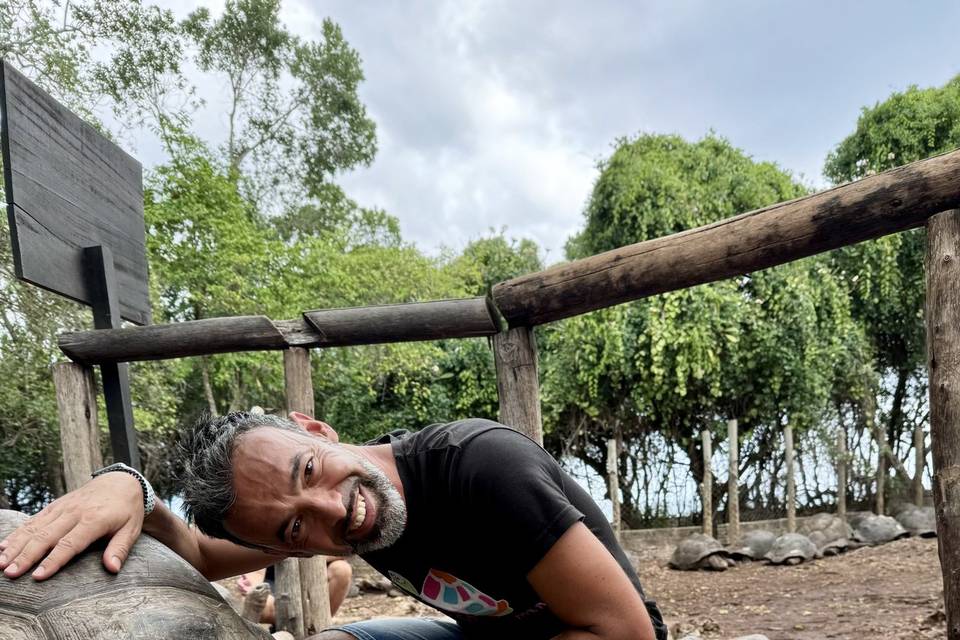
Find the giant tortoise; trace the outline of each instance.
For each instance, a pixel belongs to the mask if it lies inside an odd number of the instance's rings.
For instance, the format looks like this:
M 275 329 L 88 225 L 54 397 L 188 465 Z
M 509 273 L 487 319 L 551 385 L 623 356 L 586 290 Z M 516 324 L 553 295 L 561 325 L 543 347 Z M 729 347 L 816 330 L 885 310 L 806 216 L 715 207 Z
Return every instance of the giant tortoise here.
M 710 536 L 700 533 L 695 533 L 682 540 L 675 549 L 669 563 L 674 569 L 688 570 L 704 569 L 721 571 L 726 570 L 733 561 L 728 562 L 729 556 L 717 540 Z
M 782 564 L 793 565 L 811 560 L 817 555 L 817 547 L 807 536 L 797 533 L 787 533 L 778 537 L 765 557 L 771 564 Z
M 856 526 L 853 538 L 857 541 L 872 545 L 883 544 L 909 535 L 900 523 L 892 517 L 884 515 L 868 515 L 860 520 Z
M 270 640 L 271 636 L 262 629 L 242 619 L 195 569 L 166 547 L 144 534 L 134 546 L 122 570 L 116 575 L 106 572 L 101 563 L 103 545 L 95 545 L 81 554 L 54 576 L 43 582 L 34 581 L 28 573 L 14 581 L 0 575 L 0 636 L 5 640 L 111 640 L 119 638 L 134 640 Z M 16 511 L 0 510 L 0 537 L 6 536 L 27 518 Z
M 727 548 L 728 553 L 737 561 L 746 562 L 763 559 L 770 549 L 777 536 L 769 531 L 760 529 L 749 531 L 742 536 L 740 540 Z
M 919 507 L 914 505 L 910 505 L 902 510 L 896 515 L 896 519 L 907 531 L 911 536 L 928 537 L 937 537 L 935 514 L 933 507 Z

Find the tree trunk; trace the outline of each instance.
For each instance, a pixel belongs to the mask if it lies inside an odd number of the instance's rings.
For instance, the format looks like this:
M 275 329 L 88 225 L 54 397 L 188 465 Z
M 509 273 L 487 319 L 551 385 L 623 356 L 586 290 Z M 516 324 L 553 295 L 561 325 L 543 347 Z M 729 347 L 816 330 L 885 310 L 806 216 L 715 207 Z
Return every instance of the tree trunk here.
M 847 435 L 845 427 L 841 421 L 839 431 L 837 437 L 837 456 L 836 460 L 837 478 L 837 516 L 844 521 L 846 520 L 847 505 L 847 469 L 848 465 L 847 442 L 846 444 Z
M 925 436 L 922 424 L 918 423 L 914 429 L 915 469 L 913 484 L 914 503 L 918 506 L 923 506 L 924 491 L 923 486 L 923 476 L 925 465 L 926 454 L 925 445 Z
M 204 356 L 200 358 L 200 365 L 203 388 L 209 411 L 211 416 L 217 416 L 218 412 L 217 405 L 211 382 L 209 370 L 209 361 L 208 357 Z
M 790 534 L 796 532 L 796 492 L 794 472 L 794 446 L 792 426 L 789 423 L 783 426 L 783 433 L 785 448 L 786 503 L 787 523 L 787 529 Z

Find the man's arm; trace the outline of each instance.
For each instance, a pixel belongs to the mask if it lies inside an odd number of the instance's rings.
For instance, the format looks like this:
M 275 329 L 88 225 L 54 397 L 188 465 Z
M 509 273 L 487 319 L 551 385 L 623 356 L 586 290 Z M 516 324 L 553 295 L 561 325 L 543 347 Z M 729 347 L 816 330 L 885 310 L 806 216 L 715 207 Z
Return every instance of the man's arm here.
M 644 603 L 636 589 L 612 555 L 583 523 L 577 522 L 566 531 L 527 575 L 527 580 L 555 616 L 572 628 L 556 636 L 555 640 L 655 640 L 654 630 Z
M 160 541 L 187 561 L 209 580 L 216 580 L 260 569 L 280 561 L 284 556 L 241 546 L 229 541 L 210 537 L 190 526 L 174 514 L 162 503 L 158 503 L 154 511 L 144 522 L 143 531 Z
M 245 548 L 226 541 L 209 538 L 189 527 L 160 503 L 145 523 L 143 513 L 143 494 L 138 481 L 128 473 L 114 472 L 98 476 L 80 488 L 61 497 L 31 518 L 0 543 L 0 567 L 10 579 L 24 574 L 39 562 L 32 575 L 38 580 L 47 579 L 96 540 L 106 537 L 109 541 L 102 557 L 103 565 L 111 572 L 118 572 L 143 529 L 180 555 L 209 579 L 217 579 L 269 565 L 281 558 L 259 551 Z

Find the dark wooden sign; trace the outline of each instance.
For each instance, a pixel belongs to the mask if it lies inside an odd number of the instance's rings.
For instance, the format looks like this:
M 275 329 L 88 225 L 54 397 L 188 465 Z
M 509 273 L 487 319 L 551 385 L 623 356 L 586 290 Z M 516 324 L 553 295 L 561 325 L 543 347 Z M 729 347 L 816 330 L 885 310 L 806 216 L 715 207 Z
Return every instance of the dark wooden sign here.
M 137 324 L 149 324 L 150 318 L 145 242 L 141 164 L 10 66 L 6 61 L 0 68 L 0 101 L 5 192 L 17 277 L 85 304 L 96 304 L 96 294 L 85 275 L 84 247 L 107 246 L 114 260 L 117 299 L 121 317 Z

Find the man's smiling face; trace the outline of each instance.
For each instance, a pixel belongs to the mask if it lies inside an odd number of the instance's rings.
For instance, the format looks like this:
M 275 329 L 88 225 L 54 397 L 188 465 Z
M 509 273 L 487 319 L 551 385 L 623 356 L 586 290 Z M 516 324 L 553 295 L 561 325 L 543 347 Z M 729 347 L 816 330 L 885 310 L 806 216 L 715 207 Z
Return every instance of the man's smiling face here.
M 239 437 L 233 453 L 233 486 L 237 500 L 229 511 L 224 526 L 236 537 L 248 543 L 288 555 L 344 555 L 353 552 L 364 553 L 388 546 L 399 538 L 405 523 L 405 507 L 399 494 L 381 470 L 348 448 L 306 431 L 300 433 L 267 427 L 256 429 Z

